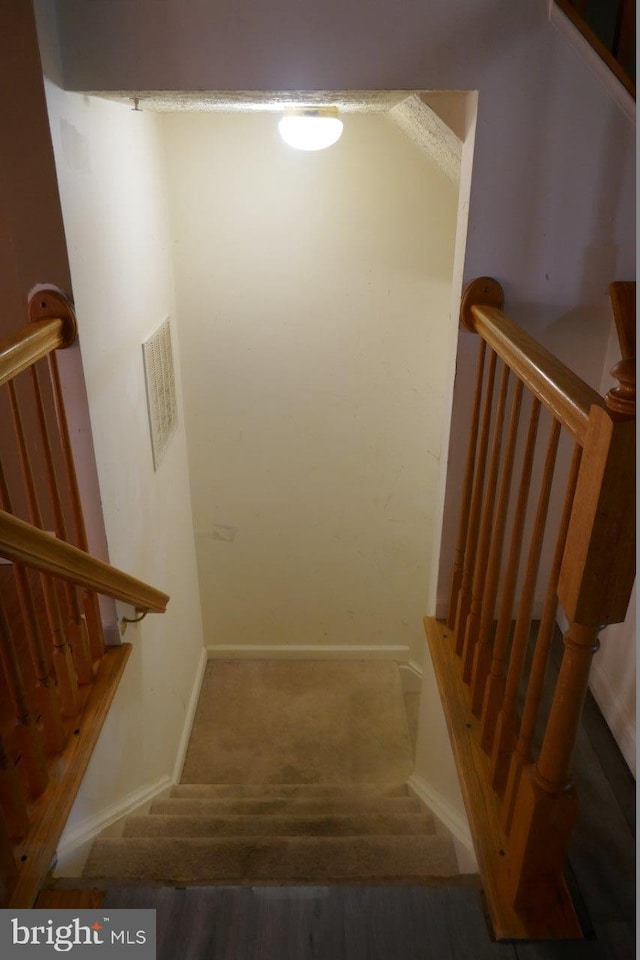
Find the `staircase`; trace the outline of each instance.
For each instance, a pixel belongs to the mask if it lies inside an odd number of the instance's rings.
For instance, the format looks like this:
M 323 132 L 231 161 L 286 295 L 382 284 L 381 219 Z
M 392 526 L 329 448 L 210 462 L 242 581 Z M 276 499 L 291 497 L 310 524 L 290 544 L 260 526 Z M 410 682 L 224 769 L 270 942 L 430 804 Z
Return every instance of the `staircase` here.
M 459 873 L 452 838 L 437 831 L 434 819 L 405 783 L 413 768 L 409 715 L 397 664 L 379 661 L 212 661 L 207 666 L 180 783 L 172 787 L 168 797 L 156 800 L 147 815 L 127 817 L 120 837 L 97 838 L 85 867 L 84 881 L 103 888 L 130 882 L 175 885 L 230 884 L 240 885 L 417 882 Z
M 101 887 L 133 882 L 176 884 L 324 884 L 338 882 L 418 882 L 459 873 L 451 838 L 437 833 L 434 818 L 410 792 L 406 784 L 389 786 L 375 785 L 284 784 L 278 785 L 184 784 L 173 787 L 168 798 L 155 802 L 148 815 L 127 818 L 122 838 L 97 839 L 85 868 L 84 878 Z

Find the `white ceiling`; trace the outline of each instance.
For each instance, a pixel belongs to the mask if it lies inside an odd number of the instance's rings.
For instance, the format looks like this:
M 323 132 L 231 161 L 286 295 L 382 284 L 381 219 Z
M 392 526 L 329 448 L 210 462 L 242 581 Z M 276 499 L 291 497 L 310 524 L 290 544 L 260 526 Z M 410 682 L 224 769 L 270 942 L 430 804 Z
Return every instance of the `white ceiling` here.
M 93 91 L 88 94 L 116 100 L 138 101 L 141 109 L 156 112 L 192 111 L 197 112 L 259 112 L 266 111 L 277 112 L 290 108 L 308 108 L 324 106 L 335 106 L 343 113 L 382 113 L 399 103 L 409 95 L 410 91 L 267 91 L 111 91 L 107 92 Z
M 327 106 L 336 106 L 340 113 L 375 113 L 388 115 L 452 182 L 458 183 L 460 171 L 461 145 L 459 123 L 452 123 L 451 99 L 463 96 L 455 91 L 437 96 L 424 92 L 394 90 L 356 91 L 146 91 L 90 91 L 89 95 L 130 103 L 138 109 L 157 113 L 178 112 L 280 112 L 294 108 L 300 109 Z M 438 103 L 445 104 L 446 97 L 446 111 L 438 110 Z

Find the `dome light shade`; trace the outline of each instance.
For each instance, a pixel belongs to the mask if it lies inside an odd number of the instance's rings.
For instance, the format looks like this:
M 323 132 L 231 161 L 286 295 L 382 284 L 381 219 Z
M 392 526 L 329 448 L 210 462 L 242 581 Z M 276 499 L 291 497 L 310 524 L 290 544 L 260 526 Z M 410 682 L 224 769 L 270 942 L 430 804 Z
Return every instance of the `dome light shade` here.
M 299 113 L 288 114 L 281 118 L 278 125 L 279 132 L 283 140 L 289 145 L 299 150 L 314 151 L 324 149 L 336 143 L 342 134 L 343 124 L 334 111 L 307 111 Z

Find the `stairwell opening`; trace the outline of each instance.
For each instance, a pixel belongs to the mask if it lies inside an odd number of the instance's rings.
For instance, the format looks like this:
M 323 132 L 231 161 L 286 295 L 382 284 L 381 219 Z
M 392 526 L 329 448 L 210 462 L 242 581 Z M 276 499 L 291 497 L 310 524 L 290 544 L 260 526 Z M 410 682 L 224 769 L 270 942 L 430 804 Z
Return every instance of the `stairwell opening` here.
M 155 680 L 140 709 L 145 721 L 123 763 L 123 779 L 144 770 L 146 798 L 164 782 L 154 771 L 174 765 L 178 779 L 198 694 L 194 677 L 196 615 L 187 597 L 196 594 L 186 521 L 186 444 L 205 637 L 209 655 L 226 657 L 382 658 L 419 666 L 424 648 L 421 617 L 435 610 L 445 465 L 454 372 L 475 118 L 475 94 L 426 93 L 432 127 L 461 141 L 461 178 L 454 185 L 425 149 L 390 116 L 396 104 L 417 94 L 402 92 L 380 106 L 380 95 L 346 94 L 344 139 L 323 156 L 293 156 L 277 137 L 277 112 L 253 101 L 252 109 L 180 109 L 174 98 L 154 105 L 141 93 L 134 111 L 130 93 L 115 104 L 93 95 L 67 95 L 52 88 L 50 110 L 56 120 L 58 169 L 78 314 L 94 318 L 97 290 L 112 284 L 113 296 L 102 322 L 84 323 L 83 351 L 110 549 L 124 549 L 152 579 L 172 589 L 173 626 L 154 625 L 153 645 L 147 624 L 130 630 L 136 655 Z M 140 344 L 166 314 L 171 317 L 178 402 L 178 431 L 155 475 L 148 434 Z M 96 829 L 83 793 L 72 814 L 59 857 Z M 122 806 L 112 781 L 98 788 L 102 808 Z M 83 790 L 91 801 L 92 780 L 100 780 L 97 763 Z M 127 470 L 112 471 L 115 454 Z
M 277 136 L 277 121 L 287 103 L 307 103 L 302 94 L 248 99 L 240 95 L 136 96 L 138 109 L 161 112 L 165 158 L 193 516 L 205 636 L 210 657 L 373 657 L 420 664 L 424 647 L 420 618 L 435 604 L 443 474 L 457 337 L 456 303 L 459 297 L 468 189 L 460 168 L 473 136 L 475 96 L 462 93 L 392 92 L 316 95 L 338 106 L 346 128 L 337 145 L 313 155 L 291 150 Z

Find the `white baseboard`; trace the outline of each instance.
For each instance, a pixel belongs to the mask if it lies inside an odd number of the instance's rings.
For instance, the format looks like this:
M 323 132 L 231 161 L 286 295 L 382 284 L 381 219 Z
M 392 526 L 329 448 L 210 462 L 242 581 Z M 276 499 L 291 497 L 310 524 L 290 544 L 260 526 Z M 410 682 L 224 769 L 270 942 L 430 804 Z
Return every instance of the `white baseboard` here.
M 201 653 L 191 693 L 185 716 L 182 733 L 173 770 L 172 782 L 176 784 L 180 781 L 197 706 L 204 675 L 208 658 L 208 648 L 203 647 Z
M 185 716 L 172 777 L 165 775 L 150 784 L 143 785 L 110 806 L 83 820 L 73 829 L 63 834 L 56 853 L 56 861 L 55 874 L 76 876 L 81 872 L 91 844 L 98 835 L 121 819 L 150 804 L 155 797 L 166 790 L 174 783 L 178 782 L 183 766 L 207 661 L 207 651 L 203 646 Z
M 97 835 L 124 817 L 149 804 L 156 796 L 169 788 L 172 782 L 168 776 L 164 776 L 153 782 L 142 786 L 98 813 L 82 821 L 70 831 L 63 833 L 56 852 L 55 876 L 68 875 L 75 876 L 82 872 L 83 862 L 89 851 L 89 846 Z M 71 868 L 71 874 L 66 873 Z
M 423 675 L 422 670 L 418 668 L 414 661 L 411 661 L 407 664 L 403 663 L 399 665 L 399 669 L 403 693 L 419 693 L 422 688 Z
M 422 681 L 424 674 L 424 668 L 423 663 L 419 663 L 412 659 L 406 666 L 410 670 Z
M 461 873 L 478 873 L 478 867 L 468 822 L 465 816 L 453 809 L 448 801 L 438 792 L 433 789 L 423 778 L 414 775 L 408 779 L 408 786 L 425 804 L 448 830 L 454 839 L 459 868 Z
M 350 645 L 342 644 L 304 645 L 221 644 L 206 647 L 208 659 L 298 659 L 321 660 L 331 659 L 342 660 L 390 660 L 405 663 L 409 661 L 410 649 L 408 645 Z

